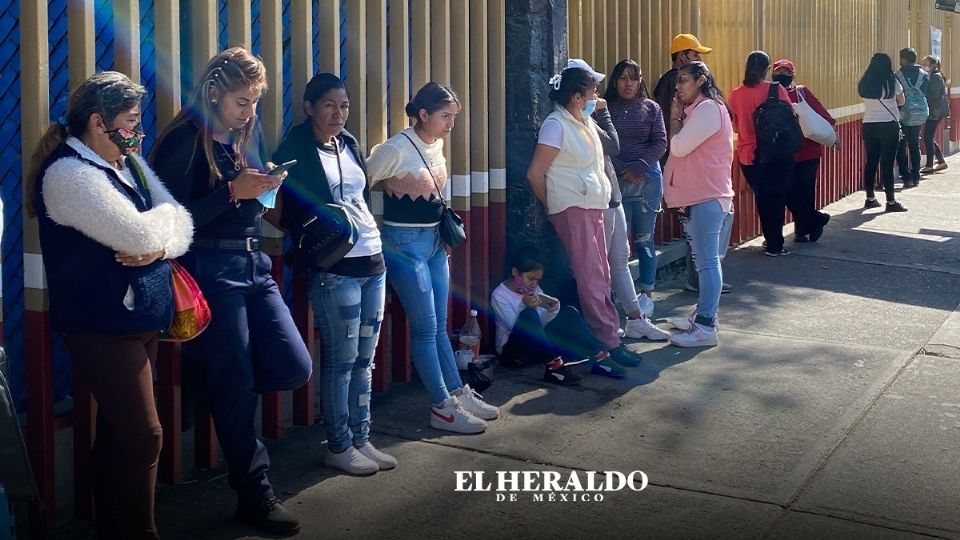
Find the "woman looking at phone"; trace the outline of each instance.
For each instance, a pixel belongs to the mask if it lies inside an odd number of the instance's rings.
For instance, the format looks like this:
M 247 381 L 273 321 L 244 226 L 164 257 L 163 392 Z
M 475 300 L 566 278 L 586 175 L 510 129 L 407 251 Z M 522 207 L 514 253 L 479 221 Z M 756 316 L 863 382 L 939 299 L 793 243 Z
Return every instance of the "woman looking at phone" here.
M 265 446 L 257 439 L 256 418 L 260 393 L 295 389 L 306 383 L 311 375 L 311 358 L 271 275 L 271 259 L 260 250 L 261 225 L 265 207 L 258 198 L 279 187 L 282 177 L 257 172 L 274 168 L 264 161 L 255 108 L 267 86 L 265 65 L 244 48 L 233 47 L 212 58 L 198 77 L 198 83 L 188 103 L 159 138 L 150 161 L 171 192 L 193 215 L 196 231 L 190 252 L 181 259 L 204 293 L 212 311 L 212 322 L 202 335 L 182 345 L 185 395 L 198 388 L 208 399 L 217 434 L 229 472 L 229 482 L 238 497 L 235 519 L 277 536 L 298 532 L 300 523 L 278 500 L 267 477 L 270 462 Z

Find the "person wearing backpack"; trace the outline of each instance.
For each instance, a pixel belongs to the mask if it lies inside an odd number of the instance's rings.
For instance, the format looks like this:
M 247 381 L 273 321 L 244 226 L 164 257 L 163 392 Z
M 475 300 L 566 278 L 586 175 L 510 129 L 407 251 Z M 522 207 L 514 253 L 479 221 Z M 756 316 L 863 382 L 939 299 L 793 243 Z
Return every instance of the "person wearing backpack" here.
M 908 210 L 895 200 L 894 190 L 893 165 L 896 154 L 899 135 L 899 112 L 897 106 L 904 102 L 903 91 L 892 70 L 892 61 L 888 55 L 879 51 L 873 55 L 867 68 L 858 83 L 858 92 L 864 103 L 864 108 L 862 133 L 866 155 L 864 167 L 864 186 L 866 193 L 865 209 L 878 208 L 882 205 L 876 200 L 874 189 L 878 166 L 887 201 L 886 212 L 904 212 Z
M 794 241 L 799 243 L 806 242 L 816 242 L 821 236 L 825 226 L 829 221 L 831 215 L 818 211 L 816 204 L 816 178 L 824 145 L 809 138 L 804 138 L 802 149 L 794 155 L 794 189 L 788 197 L 795 208 L 804 210 L 800 212 L 794 212 L 795 228 Z M 794 63 L 788 59 L 780 59 L 773 63 L 772 80 L 781 84 L 787 91 L 792 103 L 804 101 L 819 115 L 833 126 L 837 123 L 816 96 L 807 86 L 794 84 L 796 69 Z M 838 137 L 833 147 L 838 147 L 841 141 Z
M 922 67 L 930 75 L 930 81 L 927 87 L 926 94 L 929 107 L 929 115 L 924 125 L 923 138 L 925 148 L 926 166 L 920 169 L 920 174 L 928 174 L 943 170 L 947 168 L 941 149 L 934 138 L 938 126 L 942 119 L 950 116 L 949 102 L 947 98 L 945 79 L 941 72 L 941 64 L 939 58 L 931 54 L 923 58 Z M 937 165 L 933 165 L 936 157 Z
M 929 108 L 925 93 L 929 84 L 929 76 L 920 66 L 916 64 L 917 54 L 915 50 L 911 48 L 900 49 L 899 56 L 900 68 L 896 75 L 897 80 L 903 88 L 904 96 L 904 102 L 900 111 L 900 117 L 901 129 L 904 135 L 898 148 L 897 159 L 900 170 L 902 176 L 906 176 L 903 180 L 903 188 L 917 187 L 920 181 L 920 134 L 921 128 L 926 122 L 929 115 Z M 906 151 L 909 150 L 909 168 L 906 167 L 907 161 Z
M 794 168 L 793 156 L 802 146 L 802 135 L 786 89 L 782 85 L 764 80 L 770 68 L 770 59 L 766 52 L 757 50 L 750 53 L 747 58 L 743 83 L 731 92 L 728 101 L 732 116 L 734 129 L 738 134 L 736 153 L 743 174 L 753 191 L 766 245 L 765 254 L 772 257 L 788 255 L 789 251 L 783 248 L 784 209 L 792 188 Z

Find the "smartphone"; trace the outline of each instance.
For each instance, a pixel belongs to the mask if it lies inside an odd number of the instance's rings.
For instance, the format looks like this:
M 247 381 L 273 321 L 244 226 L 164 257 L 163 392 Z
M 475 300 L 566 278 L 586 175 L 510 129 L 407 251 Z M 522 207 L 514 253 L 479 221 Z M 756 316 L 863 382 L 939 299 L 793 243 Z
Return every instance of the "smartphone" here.
M 549 310 L 554 308 L 555 306 L 559 304 L 559 300 L 543 293 L 539 294 L 541 308 L 542 307 Z
M 297 164 L 297 160 L 294 159 L 277 166 L 266 174 L 271 175 L 280 175 L 287 171 L 291 168 Z

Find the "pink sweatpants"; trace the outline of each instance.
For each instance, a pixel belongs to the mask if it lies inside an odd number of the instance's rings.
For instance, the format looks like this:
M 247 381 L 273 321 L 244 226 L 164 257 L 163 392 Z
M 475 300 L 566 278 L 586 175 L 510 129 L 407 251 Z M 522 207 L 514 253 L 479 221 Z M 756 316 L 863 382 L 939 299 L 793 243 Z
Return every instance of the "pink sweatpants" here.
M 602 210 L 571 207 L 559 213 L 551 215 L 550 219 L 556 230 L 570 257 L 572 270 L 577 283 L 578 294 L 584 318 L 595 336 L 608 350 L 620 346 L 620 340 L 617 332 L 619 327 L 619 316 L 610 297 L 611 281 L 606 245 Z

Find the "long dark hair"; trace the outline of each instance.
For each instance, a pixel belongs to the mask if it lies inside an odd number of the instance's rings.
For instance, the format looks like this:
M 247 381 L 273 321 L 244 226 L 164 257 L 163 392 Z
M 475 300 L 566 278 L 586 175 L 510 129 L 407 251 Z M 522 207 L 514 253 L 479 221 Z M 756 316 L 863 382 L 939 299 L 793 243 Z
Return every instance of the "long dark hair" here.
M 188 103 L 174 118 L 158 138 L 150 156 L 151 162 L 164 158 L 156 154 L 161 142 L 173 130 L 186 122 L 192 121 L 200 127 L 200 138 L 203 151 L 208 163 L 210 174 L 209 184 L 211 188 L 223 177 L 214 157 L 213 125 L 217 114 L 217 103 L 212 92 L 215 88 L 221 95 L 254 87 L 261 95 L 266 91 L 268 86 L 266 69 L 262 61 L 247 50 L 241 47 L 234 47 L 225 50 L 210 60 L 198 79 L 200 81 L 191 93 Z M 246 151 L 252 142 L 255 119 L 251 119 L 237 135 L 234 146 L 238 149 L 239 165 L 246 168 Z
M 747 58 L 745 67 L 743 83 L 746 86 L 751 87 L 755 86 L 765 79 L 770 63 L 770 58 L 768 54 L 761 50 L 757 50 L 750 53 Z
M 873 54 L 869 64 L 858 83 L 858 93 L 862 98 L 875 99 L 888 99 L 895 96 L 895 79 L 892 67 L 892 60 L 888 54 L 880 52 Z
M 419 111 L 424 109 L 428 115 L 448 105 L 455 104 L 460 108 L 460 101 L 456 94 L 450 87 L 431 81 L 418 90 L 412 101 L 405 106 L 405 112 L 408 117 L 414 120 L 415 125 L 420 122 Z
M 700 61 L 692 61 L 686 63 L 678 69 L 678 73 L 685 73 L 696 80 L 702 77 L 706 78 L 704 84 L 700 86 L 700 94 L 721 104 L 729 111 L 729 107 L 721 90 L 717 85 L 714 77 L 704 62 Z
M 640 83 L 637 98 L 641 100 L 646 99 L 649 95 L 645 83 L 641 77 L 641 69 L 637 62 L 631 59 L 624 59 L 617 63 L 607 80 L 607 87 L 602 98 L 609 102 L 615 102 L 621 99 L 616 88 L 616 83 L 625 71 L 631 71 L 633 75 L 640 79 Z
M 81 138 L 86 134 L 90 117 L 94 113 L 101 115 L 105 123 L 109 124 L 121 113 L 140 105 L 142 99 L 146 94 L 146 89 L 123 74 L 115 71 L 104 71 L 91 76 L 77 87 L 69 96 L 66 111 L 63 118 L 52 123 L 41 138 L 31 158 L 30 167 L 26 179 L 26 206 L 29 216 L 35 216 L 34 199 L 34 189 L 40 169 L 61 144 L 70 136 Z
M 560 76 L 561 78 L 558 87 L 551 88 L 549 94 L 549 98 L 557 104 L 565 107 L 572 99 L 575 94 L 579 93 L 584 96 L 591 89 L 596 87 L 597 83 L 592 74 L 585 69 L 573 67 L 564 69 Z

